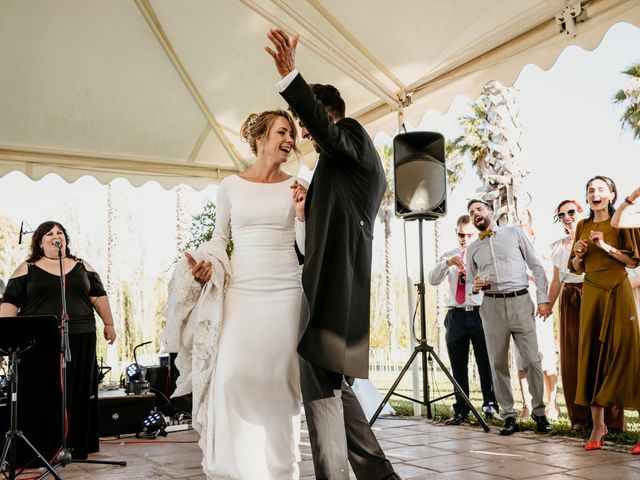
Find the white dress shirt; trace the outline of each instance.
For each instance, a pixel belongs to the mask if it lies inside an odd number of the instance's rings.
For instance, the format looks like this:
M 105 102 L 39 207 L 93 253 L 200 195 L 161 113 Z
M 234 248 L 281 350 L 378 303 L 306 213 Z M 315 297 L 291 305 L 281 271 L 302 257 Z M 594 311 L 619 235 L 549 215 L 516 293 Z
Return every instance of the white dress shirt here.
M 560 281 L 564 283 L 582 283 L 584 279 L 584 274 L 577 275 L 569 270 L 568 265 L 570 254 L 570 249 L 564 248 L 563 239 L 559 239 L 551 244 L 551 255 L 550 257 L 553 265 L 558 268 Z
M 464 260 L 462 247 L 459 247 L 443 254 L 438 261 L 433 269 L 429 272 L 428 279 L 430 284 L 436 286 L 441 284 L 447 277 L 450 291 L 447 307 L 479 306 L 482 304 L 483 295 L 482 291 L 477 294 L 470 293 L 467 289 L 465 292 L 465 302 L 459 305 L 456 300 L 456 295 L 458 279 L 458 272 L 459 270 L 457 266 L 451 266 L 447 265 L 447 261 L 454 256 L 461 256 Z
M 466 284 L 468 294 L 472 294 L 473 280 L 477 274 L 484 279 L 490 279 L 490 287 L 486 292 L 497 293 L 515 292 L 529 287 L 529 278 L 526 266 L 531 270 L 536 288 L 537 304 L 549 302 L 548 291 L 548 282 L 542 265 L 535 254 L 533 246 L 523 230 L 514 226 L 500 228 L 493 225 L 494 234 L 490 237 L 475 240 L 467 249 L 466 262 L 467 276 L 469 280 Z
M 298 74 L 299 73 L 297 69 L 295 69 L 290 72 L 284 77 L 276 83 L 276 87 L 279 93 L 283 92 L 291 83 Z

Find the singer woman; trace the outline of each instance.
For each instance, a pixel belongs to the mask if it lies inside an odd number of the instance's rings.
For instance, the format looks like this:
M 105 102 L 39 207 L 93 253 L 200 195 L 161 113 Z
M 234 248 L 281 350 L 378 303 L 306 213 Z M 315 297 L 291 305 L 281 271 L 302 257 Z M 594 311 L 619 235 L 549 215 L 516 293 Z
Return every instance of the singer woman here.
M 67 445 L 74 459 L 86 459 L 88 454 L 98 451 L 96 329 L 94 309 L 104 323 L 103 336 L 111 344 L 116 340 L 116 334 L 108 299 L 99 276 L 89 264 L 71 254 L 69 247 L 69 235 L 60 223 L 49 221 L 41 224 L 34 231 L 27 260 L 17 268 L 8 283 L 0 309 L 0 316 L 55 315 L 60 321 L 62 310 L 60 279 L 60 255 L 66 283 L 66 300 L 71 361 L 67 365 L 67 389 L 66 393 L 68 424 Z M 62 439 L 60 363 L 37 353 L 25 352 L 20 363 L 20 377 L 18 427 L 48 461 L 53 460 L 62 445 Z

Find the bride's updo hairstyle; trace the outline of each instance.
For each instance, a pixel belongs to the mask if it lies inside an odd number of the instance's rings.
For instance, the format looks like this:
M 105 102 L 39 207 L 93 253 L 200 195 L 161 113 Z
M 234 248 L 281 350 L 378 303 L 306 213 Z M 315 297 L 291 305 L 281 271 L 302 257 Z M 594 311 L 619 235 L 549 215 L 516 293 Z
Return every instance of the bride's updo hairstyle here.
M 269 110 L 258 114 L 254 113 L 250 114 L 243 124 L 240 131 L 241 136 L 249 145 L 254 155 L 257 155 L 257 147 L 256 140 L 260 138 L 266 138 L 277 117 L 283 117 L 291 126 L 293 138 L 293 150 L 297 155 L 299 151 L 297 144 L 297 129 L 294 121 L 290 114 L 284 110 Z

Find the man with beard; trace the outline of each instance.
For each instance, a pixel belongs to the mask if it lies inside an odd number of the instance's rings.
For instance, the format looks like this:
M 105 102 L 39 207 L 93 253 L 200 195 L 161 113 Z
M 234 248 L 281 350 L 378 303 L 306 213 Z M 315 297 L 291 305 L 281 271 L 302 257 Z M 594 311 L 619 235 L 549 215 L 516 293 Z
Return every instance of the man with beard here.
M 293 185 L 296 203 L 304 201 L 305 238 L 305 258 L 302 276 L 303 296 L 299 346 L 301 387 L 316 479 L 348 480 L 350 463 L 357 478 L 371 480 L 400 480 L 384 454 L 350 386 L 355 378 L 368 378 L 368 372 L 372 239 L 375 220 L 386 185 L 384 170 L 371 138 L 356 120 L 345 116 L 345 103 L 337 89 L 330 85 L 308 85 L 295 67 L 295 56 L 298 34 L 291 38 L 282 29 L 271 29 L 267 35 L 274 48 L 266 47 L 281 77 L 277 85 L 278 90 L 300 122 L 302 136 L 311 141 L 320 156 L 308 191 L 300 184 Z
M 447 314 L 444 321 L 446 332 L 445 338 L 453 376 L 467 396 L 469 396 L 469 348 L 472 343 L 478 369 L 483 397 L 483 410 L 488 417 L 497 418 L 498 412 L 493 390 L 491 372 L 482 323 L 479 313 L 479 308 L 482 303 L 482 294 L 468 295 L 465 289 L 466 284 L 465 255 L 468 247 L 478 236 L 468 215 L 463 215 L 457 219 L 456 230 L 459 247 L 444 253 L 429 274 L 429 283 L 435 286 L 441 284 L 447 277 L 450 289 Z M 454 414 L 445 424 L 454 426 L 461 424 L 468 416 L 470 409 L 460 394 L 456 392 L 456 401 L 453 405 Z
M 493 219 L 493 209 L 483 200 L 472 199 L 467 206 L 472 222 L 479 231 L 479 238 L 468 247 L 466 257 L 467 279 L 467 294 L 476 294 L 484 290 L 484 297 L 480 310 L 493 376 L 493 382 L 496 398 L 504 413 L 505 421 L 500 435 L 510 435 L 519 430 L 516 418 L 508 364 L 510 338 L 512 337 L 521 355 L 532 398 L 532 417 L 536 422 L 537 431 L 545 434 L 553 428 L 545 416 L 543 372 L 538 351 L 533 303 L 528 293 L 529 280 L 527 266 L 531 270 L 537 290 L 537 314 L 545 318 L 552 314 L 548 296 L 548 282 L 542 265 L 536 257 L 531 243 L 522 229 L 512 226 L 498 228 Z

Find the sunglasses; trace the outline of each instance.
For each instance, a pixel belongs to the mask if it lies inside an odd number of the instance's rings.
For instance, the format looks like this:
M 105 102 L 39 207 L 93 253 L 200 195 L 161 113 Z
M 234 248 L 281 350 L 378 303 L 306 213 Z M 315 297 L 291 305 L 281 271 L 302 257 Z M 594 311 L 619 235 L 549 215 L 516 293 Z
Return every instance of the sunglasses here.
M 457 236 L 461 239 L 465 238 L 472 238 L 474 235 L 474 233 L 465 233 L 457 232 Z
M 575 209 L 571 209 L 567 211 L 566 214 L 564 212 L 560 212 L 556 214 L 556 221 L 559 220 L 563 220 L 568 214 L 570 217 L 574 217 L 576 213 L 576 211 Z

